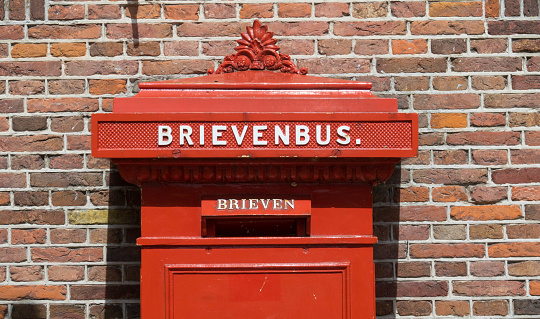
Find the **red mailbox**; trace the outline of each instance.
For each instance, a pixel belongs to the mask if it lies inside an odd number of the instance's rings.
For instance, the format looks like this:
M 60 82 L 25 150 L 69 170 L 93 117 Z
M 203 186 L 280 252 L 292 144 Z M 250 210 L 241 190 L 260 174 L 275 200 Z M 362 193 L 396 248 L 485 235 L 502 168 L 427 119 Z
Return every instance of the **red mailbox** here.
M 375 318 L 374 272 L 372 250 L 377 238 L 372 235 L 372 185 L 389 179 L 399 158 L 416 156 L 418 133 L 417 115 L 397 113 L 397 100 L 378 98 L 370 93 L 371 83 L 308 76 L 294 65 L 287 55 L 280 54 L 271 33 L 256 21 L 238 41 L 237 54 L 226 57 L 224 63 L 211 75 L 186 79 L 140 84 L 140 92 L 136 97 L 115 99 L 113 113 L 92 115 L 92 152 L 95 157 L 112 158 L 124 179 L 142 187 L 142 236 L 137 240 L 142 250 L 141 283 L 141 312 L 143 318 L 191 319 L 240 318 Z

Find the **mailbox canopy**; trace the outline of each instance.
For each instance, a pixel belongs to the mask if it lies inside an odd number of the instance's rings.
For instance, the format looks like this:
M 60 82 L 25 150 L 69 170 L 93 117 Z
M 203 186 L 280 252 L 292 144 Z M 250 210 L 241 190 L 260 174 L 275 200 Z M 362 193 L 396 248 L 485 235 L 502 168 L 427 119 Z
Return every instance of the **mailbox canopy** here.
M 112 114 L 94 114 L 92 121 L 92 148 L 94 156 L 109 158 L 307 158 L 398 158 L 416 156 L 418 136 L 417 114 L 399 114 L 396 99 L 375 97 L 371 92 L 372 83 L 269 71 L 242 71 L 167 81 L 143 83 L 139 84 L 141 91 L 133 98 L 115 98 Z

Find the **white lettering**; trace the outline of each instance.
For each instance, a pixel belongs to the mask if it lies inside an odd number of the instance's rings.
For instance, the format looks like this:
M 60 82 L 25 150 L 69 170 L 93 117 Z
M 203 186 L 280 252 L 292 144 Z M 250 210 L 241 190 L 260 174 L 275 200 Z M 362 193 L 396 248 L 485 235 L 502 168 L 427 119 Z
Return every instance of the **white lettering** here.
M 185 125 L 181 125 L 179 129 L 180 133 L 179 132 L 180 140 L 180 145 L 184 145 L 184 139 L 186 140 L 189 145 L 193 145 L 193 143 L 190 136 L 191 136 L 192 132 L 192 127 L 190 126 Z
M 263 207 L 265 210 L 268 209 L 268 205 L 270 201 L 270 199 L 260 199 L 259 201 L 261 202 Z
M 199 133 L 200 133 L 199 143 L 201 146 L 204 145 L 205 136 L 204 135 L 204 125 L 200 125 L 200 129 Z
M 287 206 L 288 206 L 292 209 L 294 209 L 294 199 L 288 200 L 289 199 L 285 199 L 284 202 L 285 204 L 284 209 L 288 209 Z
M 172 142 L 172 137 L 171 133 L 172 131 L 171 127 L 167 126 L 158 126 L 158 144 L 159 146 L 163 146 L 170 145 Z
M 218 202 L 217 209 L 219 210 L 223 210 L 227 208 L 227 203 L 226 199 L 218 199 L 217 202 Z
M 227 143 L 227 141 L 219 140 L 218 139 L 222 137 L 222 132 L 226 130 L 227 127 L 226 126 L 216 125 L 217 126 L 212 126 L 212 144 L 215 145 L 226 145 Z
M 348 135 L 350 128 L 349 126 L 340 126 L 337 130 L 337 135 L 344 139 L 337 139 L 337 143 L 341 144 L 342 145 L 346 145 L 350 143 L 350 136 Z
M 229 202 L 229 208 L 230 210 L 234 209 L 238 210 L 239 208 L 238 204 L 238 200 L 236 199 L 230 199 Z
M 246 209 L 246 199 L 241 199 L 242 203 L 242 209 Z
M 256 199 L 249 199 L 249 209 L 258 209 L 258 205 L 257 204 L 258 200 Z
M 273 208 L 274 210 L 279 209 L 283 209 L 282 205 L 283 201 L 283 199 L 273 199 Z
M 322 141 L 321 136 L 321 129 L 322 131 L 321 125 L 317 125 L 316 128 L 316 138 L 317 144 L 322 145 L 328 145 L 330 142 L 330 125 L 326 125 L 326 140 L 324 141 Z
M 260 131 L 265 131 L 267 128 L 267 126 L 263 125 L 259 126 L 253 126 L 253 145 L 266 145 L 269 143 L 268 142 L 264 140 L 261 140 L 259 139 L 263 137 L 263 133 Z
M 285 134 L 277 124 L 275 127 L 275 145 L 279 145 L 280 138 L 284 145 L 289 145 L 289 125 L 285 125 Z
M 303 125 L 298 125 L 295 127 L 296 135 L 296 145 L 306 145 L 308 144 L 310 139 L 309 134 L 309 129 L 307 126 Z
M 240 146 L 242 143 L 248 128 L 248 125 L 244 126 L 243 131 L 242 129 L 242 134 L 240 135 L 236 126 L 234 124 L 231 128 L 233 132 L 235 138 L 238 145 Z

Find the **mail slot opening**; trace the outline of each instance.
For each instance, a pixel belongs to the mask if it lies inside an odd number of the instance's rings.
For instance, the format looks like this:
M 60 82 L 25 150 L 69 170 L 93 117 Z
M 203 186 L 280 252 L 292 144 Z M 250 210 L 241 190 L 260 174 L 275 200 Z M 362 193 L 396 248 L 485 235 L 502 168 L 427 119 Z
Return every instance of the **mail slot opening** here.
M 252 217 L 207 218 L 203 218 L 202 223 L 202 236 L 207 237 L 300 237 L 309 236 L 309 218 L 304 216 L 300 217 L 275 218 L 271 217 Z

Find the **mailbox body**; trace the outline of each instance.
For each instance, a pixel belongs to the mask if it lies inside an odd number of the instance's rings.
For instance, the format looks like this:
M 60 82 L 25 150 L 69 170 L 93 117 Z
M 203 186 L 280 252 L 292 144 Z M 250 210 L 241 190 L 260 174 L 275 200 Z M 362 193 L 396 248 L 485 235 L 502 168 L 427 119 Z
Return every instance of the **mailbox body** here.
M 373 260 L 372 185 L 388 179 L 400 158 L 415 156 L 417 147 L 418 127 L 416 114 L 398 114 L 396 100 L 377 98 L 370 93 L 368 83 L 259 71 L 247 71 L 188 79 L 141 84 L 141 91 L 136 97 L 115 99 L 113 114 L 95 114 L 92 119 L 92 150 L 94 156 L 112 158 L 124 179 L 142 187 L 141 236 L 137 241 L 142 250 L 141 281 L 141 318 L 189 319 L 194 318 L 375 318 L 375 285 Z

